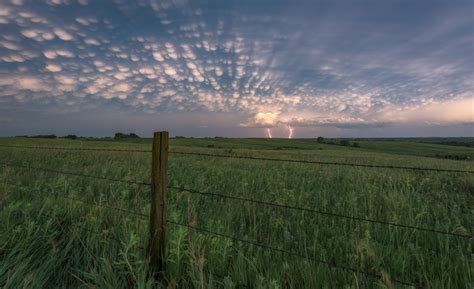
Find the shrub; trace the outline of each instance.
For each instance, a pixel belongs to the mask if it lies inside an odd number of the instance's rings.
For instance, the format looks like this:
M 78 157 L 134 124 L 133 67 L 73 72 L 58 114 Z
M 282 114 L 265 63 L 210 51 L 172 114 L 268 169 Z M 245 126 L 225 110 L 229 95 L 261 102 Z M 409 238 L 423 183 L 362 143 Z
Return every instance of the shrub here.
M 66 139 L 73 139 L 73 140 L 77 139 L 77 136 L 75 135 L 67 135 L 63 137 Z
M 349 146 L 350 144 L 351 143 L 347 140 L 341 140 L 340 143 L 340 145 L 345 146 Z

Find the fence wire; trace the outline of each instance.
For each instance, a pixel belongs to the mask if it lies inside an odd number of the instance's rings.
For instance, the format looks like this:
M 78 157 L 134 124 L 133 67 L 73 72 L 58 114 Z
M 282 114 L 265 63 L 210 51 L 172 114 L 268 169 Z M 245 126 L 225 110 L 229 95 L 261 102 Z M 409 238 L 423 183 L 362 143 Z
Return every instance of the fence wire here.
M 283 254 L 300 258 L 308 260 L 313 262 L 322 264 L 334 269 L 339 269 L 353 273 L 362 274 L 367 277 L 374 279 L 379 279 L 383 278 L 382 274 L 371 272 L 366 271 L 362 271 L 356 268 L 351 267 L 338 264 L 332 260 L 324 260 L 311 257 L 305 255 L 266 245 L 262 244 L 252 241 L 242 239 L 232 236 L 216 232 L 186 224 L 175 222 L 176 221 L 167 220 L 167 223 L 174 225 L 179 226 L 185 227 L 196 231 L 203 234 L 212 235 L 219 237 L 228 239 L 236 242 L 248 244 L 262 249 L 278 252 Z M 408 282 L 392 278 L 391 281 L 402 285 L 409 286 L 413 286 L 417 288 L 422 288 L 419 284 L 415 283 Z
M 470 170 L 464 170 L 446 169 L 434 168 L 412 167 L 401 166 L 383 165 L 360 164 L 350 163 L 335 162 L 319 161 L 301 160 L 287 159 L 281 159 L 258 157 L 243 156 L 233 155 L 223 155 L 203 153 L 189 152 L 170 151 L 170 154 L 187 155 L 197 156 L 214 157 L 221 158 L 244 159 L 266 161 L 284 162 L 295 163 L 309 164 L 328 165 L 343 166 L 360 167 L 371 168 L 394 169 L 406 170 L 425 171 L 435 172 L 458 173 L 474 173 L 474 171 Z
M 27 149 L 35 149 L 52 150 L 73 151 L 88 151 L 109 152 L 115 152 L 136 153 L 149 153 L 152 151 L 150 150 L 137 150 L 113 149 L 91 148 L 67 147 L 59 147 L 37 146 L 29 146 L 7 145 L 0 145 L 0 147 L 10 148 Z
M 410 167 L 404 166 L 380 165 L 347 163 L 339 162 L 317 161 L 306 160 L 284 159 L 257 157 L 233 155 L 226 155 L 205 153 L 193 152 L 173 151 L 169 151 L 170 154 L 200 156 L 222 158 L 241 159 L 267 161 L 284 162 L 294 163 L 311 164 L 326 165 L 343 166 L 387 169 L 408 170 L 434 172 L 455 173 L 463 173 L 474 174 L 474 170 L 445 169 L 437 168 Z M 31 146 L 4 145 L 0 145 L 0 147 L 26 149 L 38 149 L 53 150 L 76 151 L 91 151 L 106 152 L 139 153 L 151 153 L 151 150 L 135 150 L 113 149 L 91 148 L 61 147 Z
M 411 229 L 419 231 L 423 231 L 437 234 L 448 235 L 462 238 L 466 238 L 470 239 L 474 236 L 443 231 L 427 228 L 384 221 L 370 219 L 352 216 L 330 212 L 322 211 L 313 209 L 294 206 L 274 203 L 252 199 L 240 197 L 214 193 L 200 191 L 193 189 L 189 189 L 182 187 L 169 186 L 168 188 L 173 189 L 184 191 L 195 194 L 206 196 L 222 198 L 239 201 L 253 203 L 262 205 L 306 212 L 333 217 L 346 219 L 356 221 L 363 222 L 367 222 L 377 224 L 386 225 L 390 227 L 397 227 L 407 229 Z
M 167 220 L 167 223 L 178 226 L 182 226 L 196 231 L 202 234 L 211 235 L 218 237 L 225 238 L 233 241 L 250 245 L 265 250 L 276 252 L 310 261 L 324 265 L 331 269 L 338 269 L 357 274 L 361 274 L 367 278 L 381 280 L 385 277 L 379 273 L 360 270 L 360 269 L 339 264 L 332 260 L 324 260 L 289 251 L 279 248 L 262 244 L 257 242 L 243 239 L 221 233 L 198 227 L 169 220 Z M 59 197 L 82 203 L 89 206 L 95 206 L 118 211 L 137 216 L 141 218 L 148 218 L 149 215 L 121 208 L 104 205 L 100 203 L 93 203 L 74 198 L 62 196 Z M 389 278 L 390 281 L 401 285 L 419 288 L 424 288 L 420 283 L 409 282 L 394 278 Z M 257 201 L 257 203 L 261 203 L 265 205 L 273 205 L 286 208 L 295 209 L 299 209 L 310 210 L 308 209 L 300 208 Z M 104 233 L 81 226 L 81 228 L 94 234 L 102 235 Z M 121 243 L 121 240 L 112 235 L 111 238 L 120 243 Z M 247 201 L 248 199 L 236 197 L 239 200 Z M 222 197 L 221 195 L 215 194 L 211 195 Z M 145 249 L 142 245 L 137 248 Z M 199 192 L 207 195 L 209 194 L 204 192 Z M 172 187 L 173 189 L 177 189 L 177 187 Z M 232 199 L 236 199 L 233 196 Z
M 169 186 L 168 188 L 211 197 L 224 198 L 230 200 L 252 203 L 262 205 L 318 214 L 333 217 L 346 219 L 361 222 L 366 222 L 400 228 L 409 229 L 464 238 L 472 239 L 472 235 L 466 235 L 415 226 L 370 219 L 323 211 L 313 209 L 274 203 L 246 198 L 213 193 L 173 186 Z M 197 227 L 190 225 L 167 220 L 167 222 L 173 225 L 186 227 L 202 234 L 206 234 L 228 239 L 233 241 L 250 245 L 266 250 L 273 251 L 300 258 L 325 265 L 329 268 L 338 269 L 357 274 L 362 274 L 368 278 L 381 280 L 384 276 L 382 274 L 374 272 L 362 271 L 360 269 L 338 264 L 332 260 L 322 260 L 297 253 L 251 241 Z M 270 158 L 232 155 L 223 155 L 206 153 L 174 151 L 170 151 L 171 154 L 224 158 L 257 160 L 308 164 L 329 165 L 373 168 L 394 169 L 437 172 L 456 173 L 474 173 L 472 170 L 462 170 L 398 166 L 361 164 L 334 162 Z M 150 186 L 152 183 L 125 180 L 58 170 L 28 166 L 19 164 L 4 163 L 0 165 L 17 168 L 34 170 L 64 175 L 96 179 L 114 182 L 118 182 L 136 185 Z M 133 150 L 89 148 L 53 147 L 0 145 L 2 147 L 25 149 L 35 149 L 85 151 L 115 152 L 136 153 L 148 153 L 152 151 L 148 150 Z M 59 197 L 70 200 L 80 202 L 86 205 L 100 207 L 118 211 L 137 216 L 141 218 L 147 218 L 150 216 L 138 212 L 102 204 L 94 204 L 78 199 L 62 196 Z M 418 283 L 414 283 L 392 278 L 391 281 L 406 286 L 413 286 L 417 288 L 424 288 Z M 103 232 L 94 232 L 100 234 Z
M 287 209 L 296 210 L 318 214 L 333 217 L 346 219 L 355 221 L 372 223 L 389 226 L 428 232 L 436 234 L 448 235 L 461 238 L 472 239 L 473 235 L 468 235 L 449 232 L 415 226 L 370 219 L 329 212 L 306 208 L 257 200 L 247 198 L 214 193 L 205 192 L 193 189 L 189 189 L 184 187 L 168 186 L 168 188 L 180 190 L 195 194 L 206 196 L 223 198 L 231 200 L 247 202 L 263 205 Z M 31 169 L 65 175 L 70 175 L 80 177 L 84 177 L 110 181 L 119 182 L 137 185 L 143 185 L 150 186 L 150 183 L 129 181 L 120 179 L 114 179 L 108 178 L 69 172 L 47 169 L 19 165 L 3 164 L 4 166 L 17 167 L 24 169 Z

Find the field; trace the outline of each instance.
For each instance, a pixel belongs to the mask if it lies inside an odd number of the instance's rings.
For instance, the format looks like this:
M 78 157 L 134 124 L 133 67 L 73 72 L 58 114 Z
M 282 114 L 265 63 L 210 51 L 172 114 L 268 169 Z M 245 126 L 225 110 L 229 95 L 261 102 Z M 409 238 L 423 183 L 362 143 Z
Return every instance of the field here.
M 146 248 L 148 239 L 149 187 L 42 171 L 46 169 L 137 182 L 150 182 L 151 154 L 146 152 L 120 152 L 51 150 L 1 147 L 5 145 L 138 150 L 151 150 L 151 140 L 129 142 L 52 139 L 0 138 L 0 162 L 11 164 L 0 168 L 0 288 L 173 288 L 417 288 L 474 288 L 472 236 L 473 228 L 474 174 L 314 164 L 170 154 L 168 173 L 170 186 L 293 206 L 323 212 L 432 229 L 436 232 L 368 222 L 301 210 L 270 206 L 233 199 L 206 196 L 179 189 L 169 189 L 166 264 L 162 284 L 157 284 L 147 271 Z M 311 140 L 209 138 L 205 139 L 170 139 L 170 150 L 174 151 L 327 162 L 465 170 L 474 171 L 474 148 L 412 141 L 358 141 L 361 147 L 348 147 L 321 143 Z M 252 242 L 259 246 L 192 229 L 194 227 Z M 466 160 L 445 159 L 442 155 L 464 155 Z

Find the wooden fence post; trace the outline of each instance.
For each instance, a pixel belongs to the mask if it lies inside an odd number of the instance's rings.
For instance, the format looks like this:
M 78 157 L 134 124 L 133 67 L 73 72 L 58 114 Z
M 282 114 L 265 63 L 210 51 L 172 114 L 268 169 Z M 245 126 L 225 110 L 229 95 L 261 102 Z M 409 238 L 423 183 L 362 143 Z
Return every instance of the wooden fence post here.
M 166 223 L 166 205 L 167 183 L 167 170 L 168 148 L 168 132 L 164 131 L 165 132 L 155 132 L 153 137 L 152 156 L 151 197 L 151 206 L 149 230 L 150 230 L 149 249 L 148 247 L 150 265 L 152 272 L 155 276 L 164 270 L 165 241 Z

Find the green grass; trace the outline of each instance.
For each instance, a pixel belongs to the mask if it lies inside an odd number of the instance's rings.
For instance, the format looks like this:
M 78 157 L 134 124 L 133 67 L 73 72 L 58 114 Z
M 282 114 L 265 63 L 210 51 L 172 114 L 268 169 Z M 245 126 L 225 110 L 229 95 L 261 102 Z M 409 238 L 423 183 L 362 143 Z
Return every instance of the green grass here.
M 149 214 L 149 187 L 47 173 L 32 169 L 1 167 L 0 174 L 0 288 L 153 288 L 159 286 L 166 288 L 411 288 L 395 283 L 393 279 L 422 284 L 427 288 L 472 288 L 474 281 L 471 239 L 353 221 L 311 213 L 201 196 L 178 190 L 170 190 L 168 194 L 168 219 L 303 255 L 313 259 L 330 260 L 338 264 L 384 275 L 383 279 L 370 279 L 361 274 L 331 268 L 313 261 L 257 248 L 250 245 L 198 232 L 182 226 L 168 225 L 165 283 L 157 285 L 147 272 L 145 248 L 147 244 L 148 219 L 103 207 L 85 205 L 84 201 Z M 455 233 L 473 235 L 474 179 L 473 174 L 460 174 L 364 168 L 177 155 L 170 154 L 169 163 L 169 184 L 210 192 L 422 227 Z M 171 150 L 202 152 L 262 157 L 451 169 L 474 170 L 474 162 L 433 158 L 431 153 L 474 153 L 472 148 L 410 142 L 360 141 L 361 148 L 352 148 L 318 143 L 314 140 L 300 140 L 226 139 L 170 139 Z M 2 162 L 143 182 L 150 182 L 150 153 L 132 153 L 0 148 Z M 26 139 L 1 138 L 0 144 L 42 146 L 81 147 L 150 150 L 150 140 L 131 142 Z
M 389 153 L 407 155 L 421 156 L 432 157 L 436 157 L 448 155 L 453 155 L 466 156 L 473 161 L 474 157 L 474 149 L 467 147 L 446 145 L 442 145 L 434 143 L 422 143 L 410 141 L 360 141 L 362 147 L 371 151 L 375 151 Z

